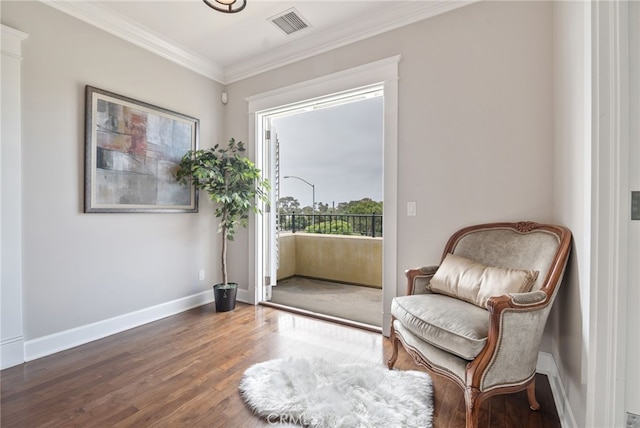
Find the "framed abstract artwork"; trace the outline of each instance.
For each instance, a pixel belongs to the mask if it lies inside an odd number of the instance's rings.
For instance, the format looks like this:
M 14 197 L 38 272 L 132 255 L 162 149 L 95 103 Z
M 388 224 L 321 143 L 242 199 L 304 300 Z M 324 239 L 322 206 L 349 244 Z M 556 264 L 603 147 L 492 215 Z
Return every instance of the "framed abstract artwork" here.
M 187 151 L 197 149 L 199 145 L 199 119 L 145 103 L 90 86 L 86 86 L 85 163 L 85 213 L 103 213 L 116 212 L 129 213 L 152 212 L 198 212 L 198 195 L 194 187 L 179 184 L 173 175 L 182 157 Z

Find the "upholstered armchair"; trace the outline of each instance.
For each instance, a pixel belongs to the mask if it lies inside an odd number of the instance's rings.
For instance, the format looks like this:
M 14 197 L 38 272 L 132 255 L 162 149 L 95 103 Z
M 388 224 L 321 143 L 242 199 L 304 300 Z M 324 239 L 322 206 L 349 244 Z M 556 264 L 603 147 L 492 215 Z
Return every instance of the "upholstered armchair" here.
M 516 392 L 526 389 L 530 408 L 537 411 L 540 407 L 535 396 L 535 376 L 539 347 L 547 318 L 562 278 L 570 250 L 571 232 L 564 227 L 527 222 L 486 224 L 468 227 L 456 232 L 446 244 L 440 265 L 407 270 L 406 274 L 408 281 L 407 295 L 394 298 L 392 305 L 392 325 L 390 338 L 393 346 L 393 353 L 387 365 L 392 369 L 398 357 L 398 344 L 401 343 L 417 364 L 423 366 L 430 372 L 450 379 L 463 389 L 466 407 L 466 428 L 478 427 L 479 407 L 484 400 L 494 395 Z

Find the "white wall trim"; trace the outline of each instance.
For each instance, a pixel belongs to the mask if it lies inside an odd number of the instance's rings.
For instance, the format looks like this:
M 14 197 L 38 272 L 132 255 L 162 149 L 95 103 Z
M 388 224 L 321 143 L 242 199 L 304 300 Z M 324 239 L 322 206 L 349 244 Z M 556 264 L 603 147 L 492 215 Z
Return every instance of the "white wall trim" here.
M 628 197 L 626 190 L 629 184 L 628 165 L 629 136 L 628 23 L 628 4 L 624 2 L 592 2 L 593 94 L 592 118 L 593 128 L 591 147 L 593 164 L 592 243 L 590 314 L 586 402 L 586 425 L 592 427 L 625 425 L 626 333 L 627 259 L 628 240 L 627 233 Z
M 28 34 L 3 24 L 1 25 L 2 39 L 2 44 L 1 51 L 2 55 L 8 56 L 12 58 L 18 59 L 22 60 L 21 51 L 21 42 L 29 37 Z
M 249 150 L 256 156 L 256 144 L 260 139 L 258 134 L 260 126 L 259 118 L 270 111 L 284 106 L 344 92 L 375 84 L 384 84 L 384 191 L 384 226 L 385 234 L 383 245 L 383 334 L 389 336 L 391 299 L 397 295 L 397 220 L 398 140 L 398 87 L 400 54 L 370 63 L 292 85 L 245 98 L 248 104 L 248 114 Z M 257 302 L 261 294 L 260 286 L 262 284 L 259 253 L 261 243 L 260 228 L 257 216 L 252 216 L 249 223 L 249 291 L 246 301 Z
M 539 355 L 536 369 L 537 373 L 543 374 L 547 376 L 549 381 L 557 411 L 561 424 L 562 428 L 577 428 L 577 424 L 561 379 L 558 372 L 558 368 L 552 354 L 544 352 L 539 352 Z
M 95 2 L 66 0 L 38 0 L 49 6 L 112 34 L 188 69 L 223 84 L 231 83 L 362 40 L 429 18 L 478 2 L 480 0 L 440 0 L 425 2 L 416 1 L 398 5 L 386 13 L 375 14 L 347 24 L 333 27 L 298 39 L 278 48 L 252 56 L 247 59 L 225 66 L 175 43 L 129 19 L 125 16 L 113 12 Z
M 43 357 L 121 332 L 200 306 L 213 302 L 213 293 L 209 290 L 203 292 L 157 305 L 108 319 L 34 339 L 25 342 L 24 351 L 25 361 L 29 361 Z
M 398 157 L 399 119 L 398 121 L 399 104 L 398 100 L 399 84 L 398 64 L 397 63 L 384 84 L 384 167 L 383 173 L 384 177 L 383 188 L 383 227 L 385 232 L 383 242 L 383 318 L 382 331 L 384 336 L 389 337 L 391 326 L 391 306 L 393 298 L 401 292 L 399 288 L 401 283 L 398 279 L 398 179 L 399 172 Z M 397 57 L 398 63 L 401 58 Z
M 251 304 L 255 304 L 255 299 L 249 290 L 238 288 L 237 293 L 236 300 L 245 303 Z
M 16 29 L 3 24 L 1 26 L 3 35 L 8 35 L 19 40 L 20 41 L 27 39 L 30 35 L 28 34 Z M 17 49 L 13 50 L 13 53 L 18 54 L 19 56 L 21 48 L 18 45 Z
M 23 345 L 22 248 L 22 189 L 21 102 L 21 89 L 22 41 L 27 38 L 28 34 L 7 26 L 1 25 L 1 49 L 2 53 L 1 70 L 1 98 L 2 113 L 1 117 L 0 180 L 0 309 L 1 344 L 0 361 L 0 368 L 4 369 L 22 363 L 24 359 Z
M 14 338 L 3 339 L 0 345 L 1 350 L 0 357 L 0 368 L 1 370 L 18 365 L 24 362 L 24 336 L 12 337 Z
M 305 100 L 325 96 L 329 94 L 353 89 L 354 87 L 363 86 L 362 79 L 375 83 L 382 82 L 392 73 L 397 77 L 397 68 L 402 55 L 396 55 L 334 73 L 251 96 L 244 99 L 249 103 L 249 114 L 254 114 L 259 111 L 275 108 Z
M 209 59 L 191 51 L 184 46 L 180 46 L 158 34 L 123 16 L 115 13 L 93 1 L 59 1 L 39 0 L 44 4 L 110 33 L 131 43 L 195 72 L 223 84 L 224 77 L 222 67 L 214 63 Z
M 347 25 L 331 28 L 295 41 L 286 45 L 225 67 L 225 84 L 231 83 L 308 58 L 327 52 L 331 50 L 417 22 L 472 4 L 480 0 L 470 0 L 450 1 L 419 2 L 410 2 L 397 6 L 388 13 L 375 15 Z

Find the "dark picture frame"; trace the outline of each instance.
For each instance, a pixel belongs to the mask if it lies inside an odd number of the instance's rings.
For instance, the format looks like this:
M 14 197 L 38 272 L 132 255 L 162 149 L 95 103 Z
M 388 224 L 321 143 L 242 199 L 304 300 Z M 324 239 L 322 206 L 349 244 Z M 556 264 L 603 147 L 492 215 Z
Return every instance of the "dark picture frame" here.
M 86 101 L 85 144 L 85 213 L 141 213 L 148 212 L 171 213 L 192 213 L 198 211 L 198 193 L 193 186 L 180 185 L 173 176 L 183 155 L 190 150 L 196 150 L 199 146 L 199 119 L 87 85 L 85 92 Z

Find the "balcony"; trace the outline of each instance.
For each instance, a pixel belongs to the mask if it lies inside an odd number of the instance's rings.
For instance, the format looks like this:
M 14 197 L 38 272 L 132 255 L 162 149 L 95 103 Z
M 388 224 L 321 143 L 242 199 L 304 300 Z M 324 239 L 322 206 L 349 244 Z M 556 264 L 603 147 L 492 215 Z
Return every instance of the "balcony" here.
M 300 276 L 382 289 L 382 238 L 376 238 L 357 236 L 329 235 L 310 233 L 292 233 L 284 232 L 279 235 L 279 258 L 278 281 L 295 276 Z
M 278 286 L 274 287 L 271 302 L 295 308 L 365 324 L 380 327 L 382 322 L 382 217 L 378 215 L 330 215 L 296 216 L 280 216 L 279 220 L 281 229 L 289 229 L 279 234 L 279 251 Z M 345 235 L 336 234 L 338 228 L 344 228 Z M 299 230 L 315 230 L 320 233 L 303 232 Z M 322 233 L 323 228 L 328 231 L 332 230 L 332 234 Z

